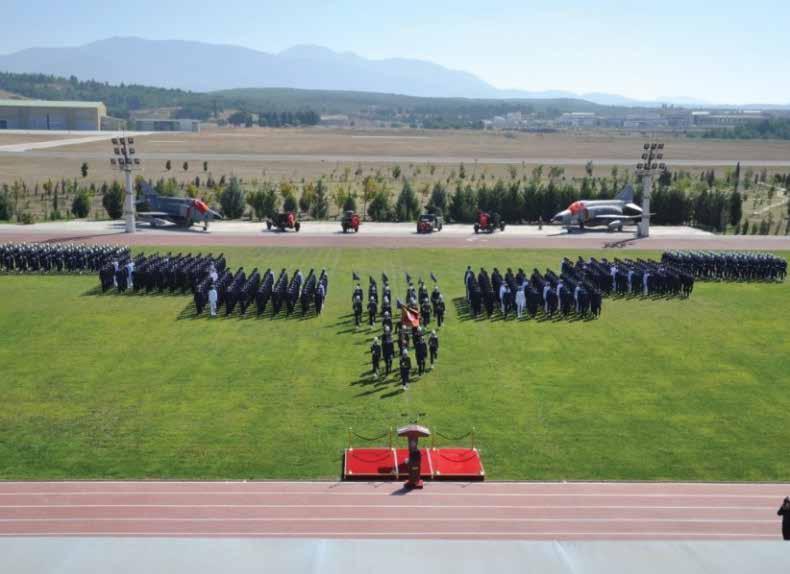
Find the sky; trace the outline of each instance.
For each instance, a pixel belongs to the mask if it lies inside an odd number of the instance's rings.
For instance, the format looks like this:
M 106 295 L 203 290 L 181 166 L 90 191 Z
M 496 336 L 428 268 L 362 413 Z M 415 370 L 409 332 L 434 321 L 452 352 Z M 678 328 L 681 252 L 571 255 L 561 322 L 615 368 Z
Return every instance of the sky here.
M 0 17 L 5 23 L 0 34 L 0 55 L 35 46 L 74 46 L 113 36 L 137 36 L 152 39 L 180 39 L 240 45 L 273 53 L 298 44 L 314 44 L 371 58 L 401 57 L 426 59 L 451 68 L 468 71 L 499 88 L 530 90 L 565 90 L 577 93 L 602 92 L 647 100 L 663 97 L 687 97 L 717 103 L 790 103 L 790 76 L 787 72 L 790 53 L 790 3 L 786 0 L 687 0 L 641 1 L 610 0 L 582 1 L 480 0 L 308 1 L 226 0 L 219 2 L 172 0 L 136 0 L 122 13 L 121 3 L 94 0 L 0 0 Z

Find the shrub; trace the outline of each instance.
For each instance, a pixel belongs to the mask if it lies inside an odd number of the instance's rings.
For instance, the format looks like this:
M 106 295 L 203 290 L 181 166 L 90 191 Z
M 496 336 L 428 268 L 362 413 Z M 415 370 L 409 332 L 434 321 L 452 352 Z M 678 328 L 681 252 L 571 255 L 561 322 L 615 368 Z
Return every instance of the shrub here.
M 350 193 L 345 196 L 342 208 L 345 211 L 356 211 L 357 208 L 356 203 L 355 195 Z
M 381 189 L 376 191 L 371 200 L 368 207 L 368 215 L 375 221 L 388 221 L 391 217 L 391 210 L 389 193 L 385 189 Z
M 0 220 L 10 220 L 12 216 L 12 206 L 7 193 L 3 192 L 0 196 Z
M 315 196 L 311 208 L 311 214 L 314 219 L 326 219 L 329 211 L 329 202 L 327 186 L 322 179 L 319 179 L 315 187 Z
M 86 218 L 90 211 L 90 198 L 88 194 L 85 190 L 80 190 L 74 197 L 72 201 L 71 210 L 72 214 L 77 218 Z
M 236 178 L 231 178 L 230 182 L 220 195 L 219 200 L 222 210 L 224 216 L 230 219 L 238 219 L 243 215 L 245 208 L 245 194 Z
M 293 194 L 288 194 L 285 198 L 283 203 L 283 207 L 284 211 L 288 212 L 297 210 L 297 201 Z
M 116 180 L 112 184 L 102 196 L 102 204 L 110 219 L 120 219 L 123 214 L 124 190 Z
M 407 179 L 404 183 L 400 193 L 397 199 L 395 209 L 398 221 L 408 221 L 415 220 L 419 214 L 419 202 L 415 192 Z

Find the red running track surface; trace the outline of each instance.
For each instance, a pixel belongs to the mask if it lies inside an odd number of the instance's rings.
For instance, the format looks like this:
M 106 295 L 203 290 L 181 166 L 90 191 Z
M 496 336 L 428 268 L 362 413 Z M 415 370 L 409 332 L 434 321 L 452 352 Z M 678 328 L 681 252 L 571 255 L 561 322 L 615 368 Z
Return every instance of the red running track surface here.
M 784 496 L 790 494 L 789 484 L 607 483 L 426 483 L 424 491 L 403 491 L 400 483 L 318 482 L 0 482 L 0 536 L 195 536 L 365 538 L 504 539 L 625 539 L 648 540 L 675 539 L 779 539 L 780 525 L 776 512 Z

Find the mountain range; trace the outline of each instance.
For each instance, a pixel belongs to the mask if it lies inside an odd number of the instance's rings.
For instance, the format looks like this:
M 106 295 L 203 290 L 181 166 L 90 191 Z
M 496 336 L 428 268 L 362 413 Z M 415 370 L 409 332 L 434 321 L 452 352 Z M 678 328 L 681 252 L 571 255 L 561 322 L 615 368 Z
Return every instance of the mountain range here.
M 339 53 L 321 46 L 299 45 L 275 54 L 237 46 L 178 40 L 152 40 L 133 37 L 115 37 L 75 47 L 36 47 L 0 56 L 0 71 L 20 73 L 38 73 L 95 80 L 115 84 L 138 84 L 205 92 L 241 88 L 285 87 L 290 88 L 388 93 L 427 97 L 454 97 L 504 99 L 569 98 L 582 99 L 601 105 L 652 107 L 664 103 L 695 107 L 707 106 L 711 103 L 689 98 L 665 98 L 651 102 L 636 100 L 613 94 L 599 93 L 578 94 L 566 91 L 528 91 L 499 89 L 468 72 L 450 69 L 429 61 L 397 58 L 373 60 L 348 52 Z

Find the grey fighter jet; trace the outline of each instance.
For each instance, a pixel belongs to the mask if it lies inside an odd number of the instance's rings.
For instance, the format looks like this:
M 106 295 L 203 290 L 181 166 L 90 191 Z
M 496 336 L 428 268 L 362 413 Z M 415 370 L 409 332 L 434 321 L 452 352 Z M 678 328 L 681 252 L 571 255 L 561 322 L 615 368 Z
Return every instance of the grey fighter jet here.
M 641 220 L 643 212 L 641 207 L 634 203 L 634 191 L 630 183 L 614 199 L 600 200 L 579 200 L 574 202 L 566 209 L 556 214 L 551 223 L 561 224 L 569 230 L 576 228 L 581 229 L 588 227 L 599 227 L 604 226 L 610 231 L 622 231 L 624 225 L 634 224 Z
M 206 231 L 210 221 L 223 219 L 222 215 L 211 209 L 201 200 L 196 198 L 172 197 L 159 196 L 150 185 L 143 185 L 144 199 L 136 203 L 137 215 L 141 220 L 149 221 L 153 227 L 164 221 L 168 221 L 182 227 L 188 228 L 197 223 L 202 223 Z

